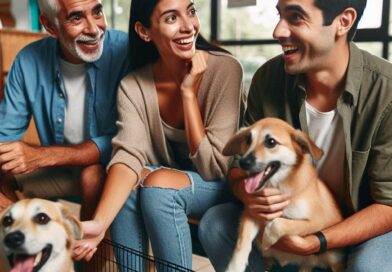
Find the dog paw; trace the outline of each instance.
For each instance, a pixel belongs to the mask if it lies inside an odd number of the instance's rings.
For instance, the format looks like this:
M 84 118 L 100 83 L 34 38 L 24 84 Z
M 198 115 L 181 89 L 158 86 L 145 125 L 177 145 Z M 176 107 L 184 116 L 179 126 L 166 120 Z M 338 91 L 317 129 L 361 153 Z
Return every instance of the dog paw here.
M 267 250 L 279 240 L 282 236 L 281 232 L 279 228 L 279 221 L 280 220 L 276 219 L 271 222 L 267 223 L 265 227 L 263 236 L 262 241 L 262 248 L 263 250 Z

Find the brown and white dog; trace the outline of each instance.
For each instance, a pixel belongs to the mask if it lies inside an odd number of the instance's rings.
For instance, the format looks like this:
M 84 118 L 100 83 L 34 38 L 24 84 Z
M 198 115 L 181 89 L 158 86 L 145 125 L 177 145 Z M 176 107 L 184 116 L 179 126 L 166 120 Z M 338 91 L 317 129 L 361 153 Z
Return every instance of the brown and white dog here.
M 17 202 L 4 211 L 0 218 L 0 234 L 2 245 L 6 254 L 11 256 L 13 263 L 12 272 L 49 272 L 58 271 L 67 272 L 74 271 L 73 262 L 71 258 L 72 253 L 73 239 L 81 239 L 81 224 L 62 204 L 40 199 L 25 199 Z
M 277 250 L 272 247 L 282 236 L 297 236 L 296 239 L 322 230 L 343 220 L 342 215 L 331 193 L 324 183 L 318 178 L 316 170 L 312 164 L 311 158 L 319 160 L 323 153 L 304 132 L 295 129 L 285 122 L 274 118 L 265 118 L 246 128 L 241 130 L 229 140 L 224 149 L 222 154 L 229 155 L 241 154 L 240 167 L 249 175 L 245 182 L 245 190 L 250 194 L 257 192 L 266 187 L 278 188 L 282 193 L 290 194 L 290 205 L 283 210 L 283 216 L 267 222 L 262 225 L 254 220 L 245 210 L 241 218 L 238 240 L 230 263 L 226 271 L 233 272 L 245 271 L 252 246 L 252 242 L 257 236 L 257 241 L 264 257 L 277 260 L 281 265 L 292 264 L 298 264 L 301 271 L 311 271 L 312 267 L 330 267 L 334 272 L 342 269 L 344 254 L 338 250 L 331 250 L 319 255 L 301 256 Z

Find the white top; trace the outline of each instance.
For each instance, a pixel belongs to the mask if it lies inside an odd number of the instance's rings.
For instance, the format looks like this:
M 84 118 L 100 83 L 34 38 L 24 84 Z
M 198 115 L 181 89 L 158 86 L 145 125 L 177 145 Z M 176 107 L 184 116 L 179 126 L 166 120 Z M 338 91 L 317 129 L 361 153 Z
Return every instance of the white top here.
M 64 134 L 65 142 L 69 144 L 78 144 L 84 142 L 86 139 L 86 98 L 85 100 L 87 85 L 87 81 L 86 64 L 73 64 L 61 59 L 60 62 L 65 91 L 66 107 L 64 121 Z
M 314 141 L 316 145 L 324 151 L 324 154 L 321 159 L 316 164 L 319 176 L 328 186 L 333 192 L 340 205 L 344 200 L 343 191 L 344 193 L 344 173 L 345 145 L 343 125 L 341 116 L 337 113 L 336 109 L 328 112 L 321 112 L 316 109 L 306 102 L 305 101 L 307 123 L 310 138 Z

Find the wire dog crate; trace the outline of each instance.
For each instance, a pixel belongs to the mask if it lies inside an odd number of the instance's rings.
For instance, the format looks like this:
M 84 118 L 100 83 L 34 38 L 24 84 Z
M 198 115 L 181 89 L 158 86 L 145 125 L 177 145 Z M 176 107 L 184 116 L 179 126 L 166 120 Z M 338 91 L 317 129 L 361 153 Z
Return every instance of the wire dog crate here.
M 89 272 L 94 272 L 98 271 L 103 272 L 129 272 L 133 271 L 138 272 L 151 272 L 155 271 L 164 272 L 191 272 L 192 270 L 183 267 L 175 264 L 143 253 L 114 242 L 110 240 L 104 239 L 99 246 L 92 261 L 88 264 Z M 116 258 L 114 258 L 113 253 L 115 253 Z

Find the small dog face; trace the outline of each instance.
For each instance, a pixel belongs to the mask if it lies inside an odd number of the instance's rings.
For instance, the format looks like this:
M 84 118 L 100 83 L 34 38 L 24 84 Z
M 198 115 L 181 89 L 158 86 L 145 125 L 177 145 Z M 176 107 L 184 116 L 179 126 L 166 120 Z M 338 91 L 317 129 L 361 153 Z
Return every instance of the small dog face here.
M 223 154 L 228 156 L 238 154 L 242 155 L 239 161 L 241 169 L 248 173 L 249 177 L 246 181 L 245 188 L 248 193 L 252 193 L 260 190 L 270 182 L 274 185 L 285 179 L 300 160 L 304 159 L 305 154 L 310 154 L 314 159 L 319 160 L 323 153 L 310 139 L 306 134 L 293 128 L 287 123 L 279 119 L 273 118 L 265 118 L 248 127 L 241 130 L 229 140 L 224 149 Z
M 14 268 L 18 271 L 73 271 L 73 267 L 71 257 L 73 239 L 80 239 L 82 234 L 80 222 L 65 209 L 62 204 L 40 199 L 25 199 L 16 203 L 3 212 L 0 218 L 0 234 L 6 255 L 13 255 Z

